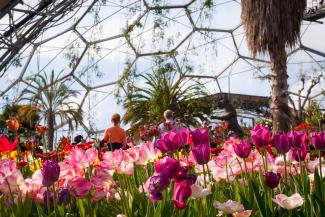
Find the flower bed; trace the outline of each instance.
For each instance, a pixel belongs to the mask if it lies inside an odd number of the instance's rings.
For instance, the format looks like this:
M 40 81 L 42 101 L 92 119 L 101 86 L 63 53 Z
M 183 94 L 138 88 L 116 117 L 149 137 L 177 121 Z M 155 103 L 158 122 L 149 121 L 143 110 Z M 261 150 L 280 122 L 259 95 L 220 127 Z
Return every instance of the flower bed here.
M 233 137 L 223 142 L 220 150 L 211 152 L 209 135 L 207 129 L 196 129 L 190 132 L 187 128 L 177 129 L 163 134 L 154 142 L 148 141 L 125 150 L 107 151 L 95 147 L 96 143 L 90 142 L 71 146 L 70 141 L 64 140 L 63 149 L 50 153 L 36 153 L 33 148 L 22 152 L 17 146 L 17 141 L 10 142 L 7 138 L 2 137 L 0 143 L 1 153 L 0 170 L 1 216 L 153 216 L 272 216 L 325 216 L 325 193 L 324 182 L 325 170 L 321 151 L 325 148 L 325 132 L 308 132 L 303 130 L 274 135 L 265 127 L 258 125 L 251 132 L 250 138 L 241 140 Z

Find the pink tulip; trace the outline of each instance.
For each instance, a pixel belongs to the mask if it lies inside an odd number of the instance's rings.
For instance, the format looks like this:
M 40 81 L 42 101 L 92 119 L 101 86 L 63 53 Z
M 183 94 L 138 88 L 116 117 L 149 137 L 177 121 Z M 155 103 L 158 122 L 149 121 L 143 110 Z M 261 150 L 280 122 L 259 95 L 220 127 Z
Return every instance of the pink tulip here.
M 257 124 L 251 131 L 250 129 L 251 137 L 256 147 L 260 148 L 261 147 L 269 145 L 271 142 L 271 131 L 267 128 L 259 124 Z
M 197 146 L 200 145 L 205 144 L 209 145 L 209 137 L 208 130 L 204 128 L 200 128 L 202 129 L 195 129 L 192 133 L 193 146 Z
M 303 205 L 304 201 L 304 199 L 298 194 L 300 193 L 296 193 L 289 197 L 283 194 L 279 194 L 275 196 L 275 199 L 272 199 L 273 201 L 283 208 L 289 210 L 291 210 L 298 207 Z
M 0 161 L 0 181 L 4 180 L 5 179 L 11 175 L 16 169 L 16 162 L 10 159 L 6 158 Z
M 160 139 L 157 140 L 157 142 L 156 146 L 160 151 L 164 153 L 168 153 L 176 151 L 180 148 L 180 144 L 178 135 L 174 132 L 170 132 L 166 133 L 163 133 Z
M 226 201 L 228 202 L 222 203 L 218 201 L 214 201 L 213 204 L 213 206 L 222 212 L 222 214 L 233 214 L 237 212 L 241 212 L 245 211 L 245 209 L 243 205 L 235 201 L 230 200 Z
M 41 170 L 36 170 L 38 171 L 35 171 L 31 178 L 25 180 L 26 189 L 28 194 L 28 197 L 32 199 L 34 202 L 39 203 L 43 203 L 44 191 L 45 193 L 46 189 L 43 185 L 42 182 L 42 175 Z
M 84 197 L 88 195 L 90 190 L 92 186 L 90 182 L 88 182 L 85 178 L 81 177 L 77 177 L 69 181 L 68 186 L 71 193 L 76 197 Z
M 96 148 L 92 148 L 88 149 L 85 153 L 81 148 L 77 147 L 74 147 L 76 148 L 73 148 L 69 156 L 65 159 L 77 170 L 83 170 L 86 166 L 86 168 L 93 164 L 95 160 L 96 160 L 98 156 L 98 152 Z

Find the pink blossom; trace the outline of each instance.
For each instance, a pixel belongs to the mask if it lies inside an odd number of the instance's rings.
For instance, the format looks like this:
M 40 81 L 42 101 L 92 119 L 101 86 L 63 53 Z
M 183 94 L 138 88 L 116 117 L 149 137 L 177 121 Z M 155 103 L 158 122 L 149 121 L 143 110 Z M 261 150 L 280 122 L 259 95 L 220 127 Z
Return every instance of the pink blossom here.
M 89 182 L 83 177 L 78 177 L 69 181 L 68 184 L 69 189 L 74 196 L 77 197 L 84 197 L 88 195 L 90 190 L 92 186 L 90 182 Z
M 11 175 L 16 169 L 16 165 L 15 161 L 11 160 L 12 159 L 5 158 L 0 161 L 0 181 L 4 180 L 5 179 Z
M 31 178 L 25 180 L 25 184 L 27 189 L 28 197 L 30 198 L 37 203 L 43 203 L 43 199 L 46 189 L 42 184 L 42 175 L 41 170 L 36 170 L 38 171 L 35 171 Z
M 296 193 L 289 197 L 283 194 L 279 194 L 275 196 L 275 199 L 272 199 L 273 201 L 283 208 L 289 210 L 291 210 L 298 207 L 303 205 L 304 201 L 304 199 L 298 194 L 300 193 Z
M 98 156 L 98 152 L 96 148 L 91 148 L 87 150 L 84 152 L 81 148 L 77 147 L 73 148 L 69 155 L 66 159 L 75 170 L 78 171 L 83 170 L 83 169 L 88 167 L 94 163 Z

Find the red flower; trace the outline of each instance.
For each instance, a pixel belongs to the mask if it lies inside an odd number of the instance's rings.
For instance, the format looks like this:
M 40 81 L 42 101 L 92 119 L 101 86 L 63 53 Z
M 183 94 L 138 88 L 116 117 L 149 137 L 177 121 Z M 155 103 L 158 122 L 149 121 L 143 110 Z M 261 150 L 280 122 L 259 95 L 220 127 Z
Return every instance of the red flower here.
M 95 142 L 86 142 L 80 145 L 79 146 L 84 149 L 86 150 L 87 149 L 91 148 L 93 143 Z
M 9 139 L 8 138 L 4 136 L 0 138 L 0 152 L 10 152 L 12 151 L 18 146 L 19 142 L 19 136 L 17 135 L 14 141 L 15 142 L 10 143 Z
M 27 162 L 26 161 L 22 161 L 17 164 L 17 168 L 20 169 L 24 168 L 27 164 Z

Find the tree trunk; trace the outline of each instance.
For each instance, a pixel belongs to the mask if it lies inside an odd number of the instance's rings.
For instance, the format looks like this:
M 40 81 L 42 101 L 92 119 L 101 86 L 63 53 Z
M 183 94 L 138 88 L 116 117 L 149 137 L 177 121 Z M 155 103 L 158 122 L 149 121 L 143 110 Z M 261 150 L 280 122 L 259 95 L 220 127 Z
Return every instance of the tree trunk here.
M 290 115 L 288 103 L 289 100 L 288 95 L 288 86 L 287 79 L 288 79 L 286 62 L 287 58 L 285 49 L 285 45 L 280 49 L 270 49 L 271 70 L 272 70 L 271 78 L 272 86 L 272 95 L 271 104 L 273 127 L 273 132 L 277 132 L 281 131 L 285 132 L 289 130 L 291 124 L 291 120 Z
M 48 127 L 47 134 L 47 142 L 49 150 L 53 150 L 54 149 L 53 145 L 54 139 L 54 114 L 51 110 L 48 114 L 47 127 Z

